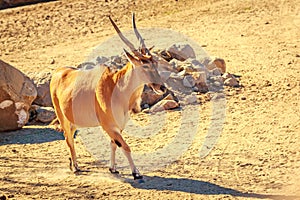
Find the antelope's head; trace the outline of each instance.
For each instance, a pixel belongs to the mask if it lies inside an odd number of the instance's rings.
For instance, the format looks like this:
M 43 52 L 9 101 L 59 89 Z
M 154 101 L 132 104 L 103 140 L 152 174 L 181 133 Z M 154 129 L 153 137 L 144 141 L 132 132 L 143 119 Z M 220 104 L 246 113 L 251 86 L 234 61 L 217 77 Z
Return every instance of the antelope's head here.
M 113 20 L 112 20 L 110 16 L 109 18 L 114 28 L 123 42 L 128 46 L 131 51 L 131 53 L 130 53 L 124 49 L 125 54 L 128 60 L 132 65 L 135 72 L 139 78 L 141 80 L 150 87 L 158 94 L 162 94 L 165 93 L 166 89 L 164 85 L 164 83 L 159 74 L 157 69 L 158 65 L 158 63 L 151 54 L 149 49 L 145 46 L 144 40 L 138 31 L 136 27 L 135 20 L 135 16 L 133 12 L 132 17 L 132 24 L 134 31 L 135 34 L 140 44 L 138 49 L 136 49 L 132 43 L 123 35 Z

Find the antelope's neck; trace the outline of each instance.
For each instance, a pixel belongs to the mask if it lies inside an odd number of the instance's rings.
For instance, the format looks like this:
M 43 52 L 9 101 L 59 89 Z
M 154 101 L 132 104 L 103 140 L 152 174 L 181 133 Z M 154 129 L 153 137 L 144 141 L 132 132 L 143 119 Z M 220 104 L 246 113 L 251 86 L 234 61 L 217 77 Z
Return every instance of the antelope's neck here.
M 129 111 L 130 110 L 135 109 L 137 107 L 137 103 L 139 107 L 139 104 L 140 100 L 143 89 L 143 85 L 140 80 L 139 75 L 134 69 L 131 63 L 128 63 L 124 68 L 116 73 L 114 79 L 116 86 L 116 93 L 118 97 L 118 98 L 122 98 L 124 103 L 127 104 Z

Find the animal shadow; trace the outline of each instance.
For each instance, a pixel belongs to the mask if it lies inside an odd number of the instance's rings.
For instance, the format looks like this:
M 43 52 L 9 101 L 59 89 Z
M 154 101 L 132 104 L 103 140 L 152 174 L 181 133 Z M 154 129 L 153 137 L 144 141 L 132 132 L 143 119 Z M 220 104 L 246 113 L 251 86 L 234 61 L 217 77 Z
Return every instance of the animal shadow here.
M 64 137 L 62 132 L 58 132 L 55 130 L 51 128 L 28 128 L 24 128 L 19 130 L 7 132 L 2 132 L 0 133 L 1 137 L 0 138 L 0 147 L 1 145 L 14 144 L 34 144 L 50 142 L 60 140 L 64 140 Z
M 126 182 L 130 183 L 133 187 L 141 189 L 149 190 L 166 191 L 176 191 L 190 193 L 194 194 L 209 195 L 228 195 L 236 197 L 252 198 L 261 199 L 272 199 L 277 200 L 288 199 L 286 200 L 299 199 L 300 196 L 277 195 L 267 194 L 263 194 L 244 192 L 229 188 L 212 183 L 204 181 L 184 178 L 171 178 L 155 176 L 152 177 L 148 176 L 144 176 L 145 182 L 141 184 L 131 179 L 125 179 L 125 183 Z

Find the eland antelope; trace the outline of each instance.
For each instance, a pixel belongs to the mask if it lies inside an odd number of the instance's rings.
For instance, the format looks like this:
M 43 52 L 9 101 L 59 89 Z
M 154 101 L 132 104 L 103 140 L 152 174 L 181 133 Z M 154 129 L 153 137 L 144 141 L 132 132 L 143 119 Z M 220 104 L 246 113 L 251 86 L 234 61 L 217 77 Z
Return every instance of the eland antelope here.
M 80 170 L 77 163 L 74 145 L 74 135 L 76 128 L 83 127 L 92 127 L 101 126 L 107 133 L 111 140 L 111 163 L 109 169 L 111 173 L 118 173 L 115 161 L 115 154 L 117 147 L 120 147 L 128 160 L 134 179 L 142 179 L 142 176 L 136 167 L 132 158 L 130 148 L 121 135 L 129 118 L 130 112 L 137 112 L 141 111 L 140 102 L 141 104 L 141 96 L 145 84 L 147 84 L 157 93 L 162 93 L 165 89 L 164 84 L 157 70 L 158 64 L 146 46 L 143 39 L 137 29 L 135 23 L 135 18 L 133 13 L 132 21 L 134 32 L 140 43 L 140 46 L 137 50 L 132 43 L 123 35 L 113 20 L 109 16 L 109 19 L 123 42 L 130 48 L 131 52 L 124 50 L 128 63 L 123 68 L 118 71 L 112 71 L 108 66 L 102 65 L 97 66 L 91 69 L 79 69 L 71 67 L 64 67 L 56 69 L 52 77 L 50 84 L 50 88 L 51 96 L 57 117 L 63 130 L 66 141 L 71 153 L 70 166 L 75 168 L 75 172 Z

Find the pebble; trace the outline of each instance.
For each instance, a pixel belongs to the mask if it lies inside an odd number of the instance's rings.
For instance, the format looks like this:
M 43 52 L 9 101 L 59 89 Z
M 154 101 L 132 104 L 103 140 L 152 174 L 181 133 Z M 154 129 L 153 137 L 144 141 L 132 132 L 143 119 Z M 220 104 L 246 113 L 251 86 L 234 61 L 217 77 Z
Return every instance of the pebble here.
M 235 87 L 239 86 L 239 84 L 235 78 L 229 78 L 224 81 L 224 85 L 228 86 Z
M 50 64 L 55 64 L 55 59 L 52 58 Z
M 195 85 L 196 84 L 194 79 L 192 75 L 186 75 L 183 80 L 183 84 L 184 86 L 189 88 L 193 88 Z
M 184 99 L 187 104 L 191 104 L 196 103 L 198 98 L 197 97 L 196 95 L 192 94 L 190 96 L 189 94 L 186 98 L 185 96 L 185 99 Z

